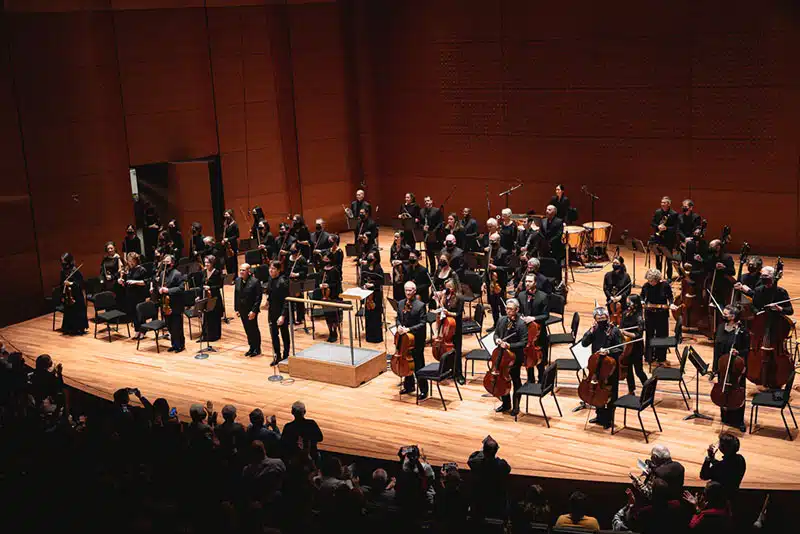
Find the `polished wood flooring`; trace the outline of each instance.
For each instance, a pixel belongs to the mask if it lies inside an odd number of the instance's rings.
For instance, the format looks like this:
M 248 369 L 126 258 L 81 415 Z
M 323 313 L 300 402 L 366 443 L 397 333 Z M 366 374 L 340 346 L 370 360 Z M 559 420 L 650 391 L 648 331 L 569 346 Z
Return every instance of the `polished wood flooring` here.
M 788 440 L 778 411 L 762 409 L 759 421 L 762 429 L 752 436 L 720 425 L 718 409 L 709 401 L 710 382 L 700 379 L 700 412 L 713 416 L 714 421 L 683 421 L 688 412 L 674 383 L 658 385 L 657 408 L 663 429 L 659 433 L 651 411 L 643 413 L 646 428 L 652 432 L 646 445 L 632 412 L 627 423 L 635 428 L 614 434 L 593 425 L 585 426 L 589 411 L 571 412 L 578 404 L 573 373 L 561 372 L 558 397 L 564 417 L 559 417 L 552 398 L 544 400 L 552 427 L 547 429 L 535 398 L 530 404 L 531 414 L 515 421 L 509 416 L 493 412 L 499 401 L 486 395 L 481 381 L 484 366 L 477 364 L 475 377 L 468 375 L 468 384 L 462 388 L 463 402 L 450 381 L 441 387 L 449 410 L 444 410 L 433 385 L 431 398 L 418 406 L 411 396 L 398 397 L 398 378 L 389 371 L 356 389 L 306 380 L 267 381 L 273 372 L 266 314 L 260 315 L 264 355 L 254 358 L 243 357 L 247 347 L 241 323 L 233 315 L 231 286 L 225 292 L 230 324 L 223 325 L 223 337 L 207 361 L 192 358 L 199 344 L 187 338 L 187 351 L 177 355 L 166 352 L 166 343 L 158 355 L 152 337 L 142 342 L 138 351 L 135 341 L 121 336 L 109 344 L 103 336 L 66 337 L 51 330 L 52 315 L 43 316 L 0 330 L 4 343 L 20 350 L 31 363 L 38 354 L 48 353 L 64 365 L 64 375 L 69 384 L 109 399 L 119 387 L 139 387 L 148 398 L 166 397 L 186 417 L 190 403 L 212 400 L 218 408 L 227 403 L 236 404 L 245 423 L 249 411 L 256 407 L 277 415 L 280 425 L 290 419 L 290 406 L 296 399 L 306 402 L 309 417 L 318 420 L 325 435 L 323 450 L 392 459 L 401 445 L 419 443 L 433 465 L 453 460 L 463 465 L 488 433 L 500 442 L 500 455 L 509 460 L 515 474 L 549 477 L 626 482 L 630 472 L 636 473 L 636 459 L 647 457 L 653 444 L 667 445 L 675 458 L 685 465 L 687 484 L 700 485 L 699 470 L 707 448 L 724 428 L 740 436 L 748 467 L 743 487 L 800 490 L 800 444 Z M 591 271 L 576 267 L 567 307 L 568 318 L 575 310 L 581 314 L 581 334 L 591 323 L 591 311 L 596 301 L 603 301 L 601 283 L 607 268 Z M 800 260 L 787 259 L 783 284 L 792 295 L 800 295 Z M 298 350 L 325 339 L 327 332 L 324 321 L 317 321 L 316 340 L 299 329 L 295 337 Z M 687 335 L 684 343 L 693 344 L 707 361 L 711 361 L 711 343 L 703 337 Z M 388 273 L 388 248 L 392 235 L 384 229 L 381 234 L 384 266 Z M 636 283 L 641 285 L 645 271 L 644 258 L 639 254 L 636 260 Z M 688 365 L 686 375 L 694 408 L 695 371 Z M 345 284 L 352 285 L 356 276 L 354 266 L 346 259 Z M 554 348 L 552 358 L 568 356 L 566 345 Z M 474 336 L 464 340 L 464 352 L 478 346 Z M 628 266 L 632 265 L 631 253 L 623 250 Z M 677 366 L 676 356 L 671 353 L 670 365 Z M 757 389 L 748 384 L 748 397 Z M 622 411 L 617 412 L 617 423 L 622 423 Z M 490 314 L 483 326 L 491 326 Z

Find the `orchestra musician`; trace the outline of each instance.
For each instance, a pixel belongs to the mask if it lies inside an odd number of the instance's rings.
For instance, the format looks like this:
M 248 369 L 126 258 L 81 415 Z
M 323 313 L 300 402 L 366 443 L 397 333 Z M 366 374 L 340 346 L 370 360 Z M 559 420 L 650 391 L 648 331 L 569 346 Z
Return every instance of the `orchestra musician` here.
M 268 233 L 270 230 L 269 224 L 266 220 L 266 218 L 262 208 L 259 206 L 254 206 L 251 211 L 252 221 L 250 232 L 250 237 L 253 239 L 257 239 L 257 233 L 260 227 L 261 221 L 265 222 L 266 230 Z
M 613 302 L 621 302 L 624 310 L 627 304 L 627 298 L 631 293 L 631 279 L 627 272 L 623 256 L 615 256 L 612 262 L 612 270 L 604 275 L 603 290 L 607 300 L 607 305 Z
M 676 243 L 677 235 L 678 213 L 671 209 L 671 201 L 670 197 L 664 196 L 661 200 L 661 207 L 654 212 L 651 223 L 654 233 L 651 242 L 664 247 L 670 251 L 674 250 Z M 667 280 L 672 278 L 672 263 L 668 260 L 664 267 L 664 259 L 662 254 L 656 252 L 656 267 L 659 271 L 664 272 L 662 269 L 666 269 Z
M 415 339 L 413 354 L 415 372 L 404 378 L 403 387 L 399 394 L 411 394 L 415 388 L 415 373 L 424 367 L 424 350 L 426 342 L 427 313 L 425 304 L 416 298 L 416 284 L 412 281 L 407 281 L 404 287 L 404 294 L 405 298 L 398 303 L 398 310 L 396 318 L 397 331 L 401 335 L 411 333 Z M 419 378 L 418 383 L 418 400 L 425 400 L 428 395 L 428 383 L 427 379 Z
M 366 342 L 379 343 L 383 342 L 383 294 L 382 290 L 384 281 L 384 272 L 380 264 L 380 257 L 376 251 L 372 251 L 367 254 L 366 261 L 366 265 L 362 266 L 360 273 L 361 277 L 360 284 L 363 289 L 372 290 L 371 304 L 366 304 L 364 308 L 365 330 Z
M 697 237 L 701 229 L 702 219 L 698 214 L 694 213 L 694 202 L 690 199 L 685 199 L 682 203 L 681 213 L 677 217 L 677 242 L 685 245 L 687 254 L 691 256 L 695 253 L 689 249 L 695 248 L 689 246 Z
M 632 294 L 628 294 L 627 301 L 625 305 L 620 328 L 625 331 L 635 339 L 643 339 L 645 332 L 645 323 L 643 315 L 643 309 L 640 295 Z M 638 378 L 642 385 L 646 382 L 647 376 L 643 369 L 644 347 L 644 342 L 639 342 L 631 345 L 630 353 L 628 357 L 628 362 L 633 371 L 629 370 L 626 377 L 629 394 L 635 394 L 636 389 L 635 378 Z
M 239 266 L 239 275 L 235 281 L 234 298 L 234 307 L 236 315 L 240 317 L 246 334 L 249 347 L 245 354 L 246 358 L 261 355 L 261 337 L 258 322 L 258 318 L 263 292 L 260 282 L 252 275 L 250 264 L 244 263 Z
M 119 254 L 117 252 L 115 245 L 112 241 L 107 241 L 104 246 L 105 254 L 101 260 L 100 269 L 100 274 L 102 282 L 103 291 L 114 291 L 118 303 L 121 303 L 122 295 L 119 287 L 116 283 L 119 278 L 120 273 L 123 269 L 123 264 Z
M 205 341 L 210 342 L 219 340 L 221 337 L 221 328 L 223 311 L 222 298 L 222 276 L 220 272 L 216 267 L 216 259 L 214 255 L 207 255 L 204 259 L 203 282 L 204 298 L 216 298 L 216 303 L 214 308 L 206 311 L 203 317 L 202 334 L 199 342 Z
M 539 383 L 543 383 L 544 371 L 549 361 L 549 348 L 547 330 L 545 325 L 550 316 L 549 311 L 549 300 L 547 294 L 538 289 L 536 274 L 532 273 L 525 276 L 525 290 L 516 295 L 523 321 L 527 324 L 531 321 L 537 322 L 540 326 L 539 336 L 537 342 L 542 351 L 542 358 L 537 366 L 539 379 Z M 534 381 L 534 372 L 532 368 L 527 369 L 529 383 Z
M 461 279 L 463 277 L 466 266 L 464 256 L 464 250 L 457 245 L 457 237 L 452 234 L 448 234 L 445 238 L 445 244 L 443 252 L 446 252 L 449 258 L 449 263 L 451 267 Z
M 540 237 L 543 242 L 542 247 L 544 250 L 542 254 L 544 256 L 554 258 L 561 264 L 565 257 L 565 247 L 562 241 L 562 236 L 564 229 L 563 219 L 556 217 L 557 209 L 552 205 L 548 205 L 546 209 L 545 216 L 542 220 L 540 228 Z
M 362 255 L 370 251 L 377 249 L 378 228 L 375 222 L 363 208 L 358 214 L 359 220 L 356 232 L 357 243 L 360 243 L 360 248 Z
M 398 216 L 398 218 L 405 219 L 411 219 L 417 226 L 420 222 L 420 208 L 415 199 L 413 193 L 405 193 L 404 202 L 401 206 Z M 411 248 L 415 248 L 416 241 L 412 231 L 406 231 L 403 236 L 406 244 Z
M 517 240 L 518 230 L 517 224 L 512 220 L 512 210 L 509 208 L 504 208 L 501 212 L 501 218 L 499 230 L 500 238 L 500 246 L 506 250 L 511 252 L 515 250 Z
M 410 253 L 412 249 L 403 241 L 403 231 L 396 231 L 394 234 L 394 241 L 390 248 L 390 259 L 392 266 L 392 298 L 398 302 L 404 298 L 404 285 L 407 280 L 406 269 Z
M 420 252 L 412 249 L 409 253 L 408 266 L 405 273 L 405 278 L 406 282 L 411 281 L 415 283 L 415 293 L 422 302 L 426 304 L 430 301 L 430 291 L 431 279 L 429 271 L 419 263 L 419 258 Z
M 581 341 L 582 346 L 586 347 L 591 346 L 593 354 L 598 352 L 604 357 L 609 357 L 615 360 L 618 370 L 619 357 L 623 349 L 619 347 L 609 350 L 607 349 L 622 343 L 621 334 L 618 328 L 610 322 L 608 312 L 605 307 L 597 307 L 593 312 L 594 324 L 584 335 Z M 596 417 L 589 420 L 589 423 L 597 424 L 607 429 L 612 426 L 614 418 L 614 403 L 618 397 L 619 374 L 616 369 L 609 377 L 607 382 L 611 389 L 609 400 L 605 406 L 596 408 Z
M 466 239 L 465 231 L 456 213 L 454 212 L 448 214 L 445 225 L 443 229 L 444 236 L 453 235 L 455 239 L 455 243 L 457 247 L 463 250 L 465 249 Z
M 648 350 L 647 357 L 648 361 L 655 361 L 660 365 L 666 361 L 666 348 L 653 349 L 649 347 L 649 341 L 655 337 L 664 337 L 668 336 L 669 318 L 669 311 L 677 308 L 673 303 L 673 295 L 671 287 L 667 281 L 663 281 L 661 272 L 657 269 L 649 269 L 645 275 L 646 282 L 643 286 L 640 295 L 644 305 L 645 313 L 646 335 Z
M 194 260 L 204 256 L 205 248 L 202 224 L 198 222 L 192 222 L 191 227 L 190 253 L 189 257 Z
M 331 259 L 329 254 L 326 253 L 322 255 L 322 276 L 317 279 L 317 288 L 314 292 L 313 297 L 316 300 L 320 300 L 339 301 L 342 288 L 342 277 L 341 273 L 337 267 L 331 263 Z M 340 333 L 340 309 L 331 307 L 329 308 L 324 308 L 324 316 L 329 330 L 328 343 L 334 343 L 338 341 Z
M 311 235 L 311 239 L 314 252 L 319 252 L 320 254 L 324 251 L 329 250 L 331 246 L 330 235 L 326 230 L 326 224 L 323 218 L 317 218 L 315 221 L 315 230 Z
M 718 366 L 720 358 L 724 355 L 730 354 L 729 365 L 734 356 L 742 357 L 746 370 L 741 374 L 739 386 L 745 387 L 747 358 L 750 348 L 750 335 L 748 331 L 740 321 L 741 309 L 737 306 L 727 305 L 722 311 L 723 320 L 717 328 L 714 342 L 713 365 L 709 380 L 713 380 L 715 375 L 720 380 L 725 380 L 720 375 Z M 744 403 L 740 408 L 734 409 L 721 408 L 721 421 L 727 425 L 736 427 L 745 432 L 744 416 L 746 411 Z
M 153 206 L 149 206 L 145 209 L 144 220 L 144 225 L 143 232 L 145 256 L 152 261 L 155 259 L 154 251 L 158 244 L 158 238 L 162 229 L 158 214 Z
M 478 241 L 478 224 L 476 219 L 472 215 L 470 208 L 463 208 L 462 213 L 461 224 L 464 230 L 464 235 L 465 243 L 463 249 L 468 252 L 473 252 L 478 251 L 480 247 Z
M 444 223 L 443 213 L 440 209 L 435 207 L 430 196 L 424 197 L 424 207 L 420 211 L 421 223 L 425 238 L 426 260 L 429 268 L 433 269 L 436 263 L 436 258 L 442 247 L 442 241 L 441 234 Z
M 302 255 L 298 246 L 298 242 L 293 242 L 290 248 L 290 255 L 287 262 L 288 278 L 291 286 L 292 281 L 300 282 L 306 280 L 308 276 L 309 267 L 306 258 Z M 304 331 L 308 334 L 308 328 L 305 322 L 305 304 L 301 302 L 297 302 L 294 307 L 295 313 L 295 324 L 303 323 Z M 302 292 L 296 292 L 290 296 L 297 297 L 302 296 Z
M 292 221 L 292 225 L 290 233 L 295 239 L 295 242 L 301 255 L 308 260 L 311 258 L 311 235 L 303 217 L 298 214 L 294 214 Z
M 281 271 L 281 265 L 277 260 L 270 263 L 269 272 L 270 278 L 267 285 L 268 305 L 268 319 L 273 349 L 273 360 L 270 365 L 275 367 L 282 360 L 288 359 L 290 346 L 289 317 L 289 304 L 286 299 L 289 295 L 289 281 Z M 281 339 L 284 344 L 281 348 Z
M 506 296 L 506 288 L 508 280 L 508 272 L 509 252 L 500 246 L 500 235 L 496 232 L 491 234 L 489 239 L 490 245 L 486 248 L 488 262 L 486 272 L 487 299 L 490 305 L 494 321 L 494 325 L 487 331 L 492 332 L 496 327 L 500 318 Z M 496 276 L 496 282 L 493 280 Z
M 76 267 L 72 253 L 66 252 L 61 257 L 60 283 L 63 294 L 70 292 L 73 300 L 69 302 L 62 296 L 64 307 L 61 329 L 62 334 L 71 335 L 84 335 L 88 328 L 87 307 L 84 293 L 85 283 L 83 275 Z
M 567 220 L 569 214 L 570 204 L 569 198 L 565 195 L 565 188 L 563 184 L 557 184 L 555 190 L 555 195 L 550 200 L 549 204 L 554 206 L 556 209 L 556 216 L 563 221 Z
M 763 261 L 761 257 L 757 256 L 750 256 L 747 260 L 747 271 L 742 273 L 739 281 L 742 285 L 754 290 L 762 284 L 761 274 L 761 270 L 763 266 Z
M 443 290 L 436 293 L 435 297 L 438 307 L 435 313 L 442 313 L 455 319 L 456 326 L 453 338 L 453 342 L 455 353 L 455 360 L 454 375 L 459 384 L 464 385 L 466 382 L 463 371 L 462 353 L 463 337 L 462 329 L 463 325 L 463 321 L 464 301 L 460 289 L 460 285 L 454 277 L 446 278 Z
M 541 248 L 541 239 L 539 230 L 539 226 L 536 225 L 536 221 L 532 209 L 528 214 L 525 225 L 518 232 L 514 250 L 520 255 L 520 259 L 526 259 L 538 257 Z
M 269 223 L 264 220 L 257 222 L 256 236 L 255 236 L 258 249 L 262 251 L 262 264 L 268 263 L 270 259 L 274 257 L 276 253 L 276 241 L 273 235 L 269 230 Z
M 124 256 L 131 252 L 135 252 L 141 255 L 142 253 L 142 243 L 136 232 L 136 227 L 131 224 L 126 227 L 126 232 L 122 244 L 122 249 Z
M 200 257 L 203 258 L 208 255 L 211 254 L 215 255 L 215 257 L 220 258 L 224 257 L 225 252 L 223 247 L 217 243 L 213 236 L 205 236 L 203 239 L 203 243 L 204 247 L 199 253 Z
M 780 313 L 789 316 L 794 313 L 793 307 L 791 302 L 784 302 L 789 300 L 789 293 L 782 287 L 778 286 L 775 277 L 775 269 L 770 266 L 764 266 L 761 270 L 760 281 L 761 285 L 754 288 L 737 283 L 734 288 L 740 290 L 753 299 L 753 307 L 755 312 L 766 310 Z M 782 304 L 774 304 L 782 301 Z
M 279 226 L 279 233 L 275 241 L 275 254 L 274 259 L 284 265 L 289 255 L 290 247 L 295 243 L 295 238 L 290 233 L 288 224 L 282 222 Z
M 510 370 L 513 387 L 513 405 L 511 394 L 503 396 L 502 403 L 495 411 L 499 413 L 511 410 L 510 414 L 515 417 L 519 412 L 519 397 L 517 393 L 522 386 L 520 372 L 525 360 L 524 349 L 527 344 L 527 326 L 519 315 L 520 303 L 512 297 L 505 302 L 506 315 L 500 318 L 494 330 L 494 341 L 497 346 L 511 351 L 515 357 L 515 361 Z
M 481 235 L 481 245 L 484 250 L 489 246 L 490 242 L 490 236 L 493 234 L 498 233 L 499 227 L 497 219 L 493 218 L 489 218 L 486 222 L 486 233 Z
M 548 295 L 554 293 L 554 287 L 551 279 L 540 273 L 541 264 L 539 258 L 529 258 L 527 262 L 520 266 L 515 273 L 514 283 L 517 293 L 523 290 L 525 279 L 529 274 L 533 274 L 536 279 L 537 290 L 542 292 Z
M 341 273 L 343 268 L 344 253 L 340 246 L 340 236 L 337 234 L 330 234 L 329 239 L 330 245 L 329 249 L 329 253 L 331 258 L 331 263 L 337 267 Z
M 160 263 L 166 255 L 171 255 L 173 248 L 172 243 L 169 238 L 169 233 L 165 230 L 159 233 L 158 237 L 157 244 L 153 252 L 155 260 Z
M 714 286 L 710 288 L 716 302 L 722 305 L 729 299 L 733 289 L 733 284 L 730 282 L 735 279 L 736 272 L 733 258 L 722 250 L 722 243 L 719 239 L 715 239 L 709 242 L 709 246 L 708 254 L 704 260 L 705 269 L 707 273 L 711 273 L 711 279 Z M 716 316 L 715 324 L 719 323 L 720 318 L 718 310 L 712 305 L 710 308 Z M 716 270 L 716 276 L 712 275 Z
M 238 241 L 240 236 L 238 224 L 235 220 L 233 209 L 226 209 L 223 214 L 224 221 L 222 238 L 219 243 L 227 249 L 228 243 L 233 253 L 231 256 L 225 256 L 225 265 L 226 273 L 231 274 L 237 273 L 237 269 Z
M 171 346 L 167 351 L 179 353 L 185 350 L 185 340 L 183 328 L 183 324 L 184 298 L 183 299 L 185 277 L 175 268 L 175 261 L 174 256 L 168 254 L 163 257 L 162 263 L 165 273 L 163 280 L 156 280 L 157 283 L 162 283 L 157 292 L 162 296 L 168 294 L 170 298 L 171 313 L 165 317 L 170 336 Z
M 356 191 L 356 199 L 351 202 L 349 210 L 348 217 L 353 218 L 357 217 L 363 208 L 369 216 L 372 213 L 371 204 L 365 200 L 365 194 L 364 190 L 360 189 Z
M 182 233 L 180 230 L 176 219 L 170 219 L 168 223 L 167 230 L 169 236 L 169 240 L 172 245 L 171 254 L 176 258 L 183 258 L 184 242 Z
M 137 305 L 145 301 L 148 297 L 147 279 L 148 275 L 147 271 L 141 264 L 141 256 L 135 252 L 131 252 L 126 255 L 126 269 L 120 273 L 118 281 L 119 286 L 123 288 L 125 308 L 125 312 L 132 318 L 134 327 L 136 334 L 134 339 L 140 339 L 145 336 L 140 330 L 141 323 L 136 309 Z
M 458 275 L 454 269 L 450 266 L 450 257 L 446 252 L 442 252 L 439 256 L 436 270 L 433 279 L 434 291 L 443 291 L 447 280 L 453 279 L 456 285 L 460 287 L 460 283 Z M 431 299 L 431 306 L 437 304 Z

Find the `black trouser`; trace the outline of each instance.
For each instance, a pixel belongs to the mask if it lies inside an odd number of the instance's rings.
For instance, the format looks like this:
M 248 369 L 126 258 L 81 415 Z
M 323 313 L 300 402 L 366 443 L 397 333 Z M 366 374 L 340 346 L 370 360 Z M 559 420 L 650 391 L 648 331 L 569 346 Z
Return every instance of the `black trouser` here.
M 524 363 L 524 355 L 515 353 L 516 359 L 510 370 L 510 374 L 513 386 L 513 408 L 517 409 L 519 405 L 519 397 L 516 392 L 522 387 L 521 374 L 521 368 Z M 512 398 L 509 393 L 501 398 L 503 406 L 508 408 L 512 406 L 511 402 Z
M 415 373 L 404 378 L 404 389 L 409 390 L 413 390 L 414 388 L 416 371 L 420 370 L 425 366 L 424 355 L 424 350 L 426 338 L 425 334 L 415 336 L 415 348 L 412 354 L 414 362 Z M 427 395 L 428 391 L 428 381 L 425 379 L 418 379 L 418 389 L 420 394 Z
M 185 341 L 183 327 L 183 315 L 182 310 L 173 309 L 171 314 L 166 316 L 166 321 L 169 333 L 172 348 L 179 350 L 184 349 Z
M 462 326 L 460 321 L 457 321 L 456 332 L 453 338 L 453 341 L 455 353 L 455 362 L 454 373 L 455 377 L 464 377 L 462 357 L 462 352 L 463 336 L 461 328 Z
M 650 341 L 656 337 L 665 337 L 668 335 L 669 317 L 669 312 L 665 310 L 656 310 L 645 312 L 646 332 L 646 337 L 648 345 L 648 361 L 665 362 L 667 348 L 660 348 L 655 350 L 649 347 Z
M 494 321 L 494 326 L 496 326 L 500 316 L 505 314 L 505 288 L 502 288 L 502 292 L 496 295 L 490 292 L 488 293 L 487 298 L 491 308 Z
M 663 273 L 668 281 L 672 278 L 673 270 L 672 262 L 668 260 L 665 260 L 664 256 L 656 252 L 655 258 L 656 262 L 656 268 Z M 670 246 L 669 251 L 673 250 Z M 666 272 L 662 270 L 666 268 Z M 666 265 L 663 264 L 666 263 Z
M 288 358 L 290 345 L 290 334 L 289 330 L 288 319 L 285 319 L 283 325 L 279 326 L 277 324 L 277 318 L 269 319 L 270 332 L 274 354 L 284 359 Z M 281 353 L 281 337 L 283 341 L 283 350 Z
M 616 369 L 608 380 L 608 384 L 611 388 L 610 396 L 607 404 L 603 407 L 596 407 L 597 423 L 600 424 L 611 424 L 614 418 L 615 408 L 613 404 L 618 399 L 618 388 L 619 384 L 618 375 Z
M 549 347 L 546 336 L 543 340 L 541 337 L 538 341 L 539 346 L 542 347 L 542 357 L 540 361 L 536 366 L 538 373 L 538 382 L 543 383 L 544 372 L 546 367 L 549 362 Z M 534 368 L 526 368 L 528 382 L 535 382 Z M 546 332 L 545 327 L 542 325 L 542 330 Z
M 643 369 L 643 348 L 641 343 L 637 343 L 632 346 L 634 347 L 629 357 L 629 367 L 626 379 L 628 388 L 631 392 L 635 391 L 635 377 L 638 377 L 642 385 L 646 382 L 647 376 Z
M 305 304 L 300 302 L 294 302 L 295 316 L 295 324 L 303 323 L 305 327 Z M 294 295 L 299 297 L 303 295 Z
M 240 313 L 242 322 L 247 338 L 250 352 L 261 353 L 261 336 L 258 324 L 258 312 L 252 320 L 248 318 L 249 313 L 244 311 Z

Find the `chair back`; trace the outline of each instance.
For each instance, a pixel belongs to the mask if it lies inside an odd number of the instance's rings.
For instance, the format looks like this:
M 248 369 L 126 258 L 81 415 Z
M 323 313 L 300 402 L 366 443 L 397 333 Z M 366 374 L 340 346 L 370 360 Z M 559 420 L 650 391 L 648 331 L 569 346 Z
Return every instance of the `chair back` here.
M 55 286 L 52 291 L 52 298 L 53 306 L 56 306 L 60 304 L 62 297 L 63 293 L 62 286 Z
M 657 377 L 650 377 L 643 385 L 639 400 L 640 404 L 640 409 L 643 409 L 653 404 L 654 402 L 658 379 Z
M 483 322 L 485 314 L 484 308 L 482 304 L 476 304 L 473 316 L 475 322 L 481 327 L 482 327 Z
M 464 271 L 464 281 L 470 288 L 474 295 L 480 295 L 481 293 L 482 277 L 476 273 L 472 271 Z
M 563 316 L 565 306 L 565 302 L 563 297 L 554 293 L 548 295 L 549 311 L 556 314 Z
M 189 273 L 187 277 L 188 282 L 191 287 L 202 287 L 204 279 L 202 272 L 195 272 L 193 273 Z
M 453 375 L 454 371 L 455 359 L 455 350 L 450 350 L 441 356 L 439 363 L 439 375 L 442 379 Z
M 560 277 L 561 268 L 558 261 L 553 258 L 540 258 L 540 273 L 550 278 L 557 279 Z
M 151 319 L 156 319 L 158 315 L 158 311 L 154 303 L 150 301 L 145 301 L 140 303 L 136 305 L 136 310 L 140 323 L 145 323 Z
M 557 375 L 557 364 L 554 362 L 548 365 L 545 369 L 542 384 L 542 393 L 546 394 L 554 389 L 555 382 Z
M 680 368 L 679 366 L 681 376 L 683 376 L 688 359 L 689 349 L 690 351 L 689 346 L 685 346 L 681 354 L 680 361 Z
M 682 317 L 679 316 L 676 321 L 675 326 L 674 335 L 677 343 L 680 344 L 682 341 Z
M 571 327 L 570 331 L 574 339 L 577 339 L 577 336 L 579 328 L 580 320 L 580 316 L 578 312 L 574 312 L 571 323 Z
M 115 294 L 111 291 L 103 291 L 95 295 L 94 307 L 96 312 L 105 310 L 116 307 L 116 301 Z
M 263 263 L 261 252 L 258 248 L 254 250 L 249 250 L 245 252 L 245 262 L 251 265 L 259 265 Z
M 188 309 L 194 307 L 195 301 L 198 298 L 202 298 L 203 294 L 202 288 L 191 288 L 183 292 L 183 303 L 185 308 Z
M 94 295 L 102 291 L 103 283 L 100 277 L 93 277 L 87 279 L 85 288 L 88 295 Z

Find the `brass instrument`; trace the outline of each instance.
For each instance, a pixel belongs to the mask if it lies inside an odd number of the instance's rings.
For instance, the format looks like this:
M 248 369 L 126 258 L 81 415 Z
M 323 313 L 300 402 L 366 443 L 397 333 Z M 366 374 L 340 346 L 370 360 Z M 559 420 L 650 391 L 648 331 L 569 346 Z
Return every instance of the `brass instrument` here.
M 668 216 L 664 216 L 661 220 L 659 224 L 659 226 L 666 225 L 667 219 L 668 221 Z M 663 230 L 658 230 L 655 232 L 655 236 L 660 238 L 662 235 Z
M 344 211 L 345 215 L 349 218 L 354 218 L 354 215 L 351 209 L 342 204 L 343 205 L 341 205 Z

